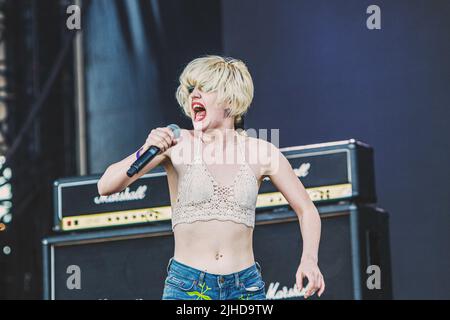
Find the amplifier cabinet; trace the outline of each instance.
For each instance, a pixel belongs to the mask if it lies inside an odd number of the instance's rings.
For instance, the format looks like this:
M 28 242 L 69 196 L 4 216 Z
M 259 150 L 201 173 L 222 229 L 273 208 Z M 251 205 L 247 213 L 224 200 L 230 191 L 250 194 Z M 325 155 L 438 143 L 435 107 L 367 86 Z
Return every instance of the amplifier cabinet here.
M 280 150 L 289 161 L 292 167 L 299 178 L 307 189 L 311 199 L 317 203 L 331 202 L 338 202 L 342 200 L 358 202 L 375 203 L 377 200 L 376 196 L 374 170 L 373 148 L 366 143 L 353 139 L 301 146 L 282 148 Z M 263 188 L 261 193 L 267 192 Z
M 319 253 L 319 265 L 326 283 L 326 290 L 320 299 L 340 300 L 381 299 L 392 299 L 392 286 L 388 219 L 388 214 L 382 209 L 369 205 L 351 203 L 351 204 L 330 205 L 318 207 L 322 223 L 322 229 Z M 302 298 L 302 293 L 294 289 L 295 277 L 300 261 L 302 249 L 302 241 L 297 215 L 292 211 L 286 211 L 259 215 L 260 221 L 254 232 L 254 245 L 255 259 L 261 262 L 263 279 L 266 283 L 266 295 L 268 299 L 297 299 Z M 374 281 L 370 277 L 375 276 L 373 268 L 377 269 L 378 288 L 373 288 Z M 316 295 L 311 299 L 317 299 Z
M 173 256 L 174 244 L 170 221 L 160 221 L 150 225 L 52 236 L 43 240 L 44 272 L 44 299 L 161 299 L 168 260 Z M 351 203 L 318 207 L 322 221 L 322 232 L 319 256 L 319 265 L 326 280 L 326 290 L 321 299 L 388 299 L 392 297 L 387 213 L 376 207 Z M 295 212 L 287 209 L 283 211 L 265 212 L 256 216 L 256 226 L 254 232 L 254 248 L 255 260 L 261 264 L 263 279 L 266 284 L 266 294 L 268 299 L 303 299 L 300 292 L 294 290 L 295 276 L 301 258 L 302 244 L 298 219 Z M 367 272 L 370 265 L 378 266 L 380 288 L 368 289 L 367 282 L 370 276 Z

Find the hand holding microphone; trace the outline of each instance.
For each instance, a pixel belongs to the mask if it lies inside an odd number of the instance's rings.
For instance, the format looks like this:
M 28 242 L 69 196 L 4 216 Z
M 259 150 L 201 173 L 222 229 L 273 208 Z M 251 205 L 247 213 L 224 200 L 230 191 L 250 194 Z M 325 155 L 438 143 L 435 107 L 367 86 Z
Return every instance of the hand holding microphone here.
M 179 126 L 175 124 L 172 124 L 166 127 L 162 127 L 151 130 L 151 131 L 147 138 L 145 143 L 142 147 L 138 152 L 139 156 L 137 160 L 132 164 L 127 172 L 127 176 L 131 177 L 138 172 L 159 153 L 163 153 L 169 148 L 176 144 L 178 139 L 180 135 L 180 130 Z

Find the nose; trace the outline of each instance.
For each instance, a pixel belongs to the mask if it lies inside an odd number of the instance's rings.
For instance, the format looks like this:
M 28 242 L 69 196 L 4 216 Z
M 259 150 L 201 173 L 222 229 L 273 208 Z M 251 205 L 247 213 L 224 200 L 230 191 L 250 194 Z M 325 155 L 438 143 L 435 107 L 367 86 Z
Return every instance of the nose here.
M 199 87 L 195 87 L 192 92 L 191 95 L 192 99 L 196 98 L 200 98 L 201 97 L 201 93 L 199 89 L 197 88 Z

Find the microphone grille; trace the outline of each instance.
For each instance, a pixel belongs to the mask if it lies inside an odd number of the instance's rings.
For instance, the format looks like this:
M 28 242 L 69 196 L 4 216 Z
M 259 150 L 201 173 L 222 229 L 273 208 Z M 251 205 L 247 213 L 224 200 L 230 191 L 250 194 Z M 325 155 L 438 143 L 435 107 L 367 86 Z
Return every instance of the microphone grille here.
M 167 126 L 167 127 L 171 129 L 174 134 L 174 135 L 176 139 L 179 138 L 180 134 L 180 127 L 176 124 L 171 124 Z

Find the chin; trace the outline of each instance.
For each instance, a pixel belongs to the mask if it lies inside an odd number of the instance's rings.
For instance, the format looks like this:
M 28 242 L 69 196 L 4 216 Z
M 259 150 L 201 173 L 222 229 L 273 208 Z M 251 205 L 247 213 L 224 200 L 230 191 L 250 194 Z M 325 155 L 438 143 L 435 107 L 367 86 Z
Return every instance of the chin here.
M 193 121 L 193 126 L 194 130 L 197 130 L 205 132 L 208 128 L 208 123 L 205 118 L 203 121 L 201 121 L 197 122 Z

